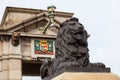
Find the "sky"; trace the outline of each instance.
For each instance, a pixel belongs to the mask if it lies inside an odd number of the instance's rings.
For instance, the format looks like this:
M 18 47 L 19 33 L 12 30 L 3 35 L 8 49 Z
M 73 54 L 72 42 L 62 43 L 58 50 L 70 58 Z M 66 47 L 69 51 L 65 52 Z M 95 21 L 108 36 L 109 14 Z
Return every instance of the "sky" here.
M 106 66 L 111 68 L 111 72 L 116 74 L 119 75 L 120 75 L 120 37 L 120 0 L 0 0 L 0 21 L 2 17 L 6 6 L 21 7 L 26 8 L 41 9 L 45 9 L 46 11 L 47 6 L 54 5 L 57 7 L 56 11 L 70 12 L 74 13 L 74 17 L 80 18 L 79 19 L 79 21 L 83 24 L 90 35 L 89 39 L 88 40 L 89 46 L 88 44 L 90 59 L 90 61 L 94 63 L 95 62 L 103 62 Z M 37 78 L 35 79 L 33 79 L 29 77 L 23 77 L 23 80 L 41 80 Z

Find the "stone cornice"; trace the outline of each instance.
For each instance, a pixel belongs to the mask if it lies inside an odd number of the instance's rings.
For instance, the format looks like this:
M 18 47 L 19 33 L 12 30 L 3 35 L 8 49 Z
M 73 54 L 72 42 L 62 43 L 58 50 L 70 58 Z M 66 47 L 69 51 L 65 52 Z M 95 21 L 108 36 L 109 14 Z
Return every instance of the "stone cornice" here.
M 9 59 L 22 59 L 22 55 L 20 54 L 11 54 L 10 52 L 9 57 Z
M 4 55 L 0 56 L 0 60 L 2 60 L 5 59 L 3 60 L 8 59 L 22 59 L 22 54 L 6 54 L 8 55 L 2 54 Z
M 50 38 L 48 39 L 52 38 L 50 39 L 56 39 L 56 35 L 49 35 L 43 34 L 45 35 L 41 34 L 36 35 L 30 34 L 20 33 L 20 36 L 23 37 L 38 38 Z M 7 36 L 5 35 L 10 35 L 11 37 L 12 33 L 10 32 L 8 33 L 4 32 L 0 32 L 0 35 Z

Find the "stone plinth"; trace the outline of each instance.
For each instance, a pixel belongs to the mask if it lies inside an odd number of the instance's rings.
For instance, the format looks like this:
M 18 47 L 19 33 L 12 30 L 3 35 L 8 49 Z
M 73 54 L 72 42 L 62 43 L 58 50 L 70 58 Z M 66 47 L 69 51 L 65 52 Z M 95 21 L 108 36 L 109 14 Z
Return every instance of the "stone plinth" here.
M 92 72 L 65 72 L 61 74 L 52 79 L 53 80 L 120 80 L 120 77 L 115 74 L 111 73 L 106 73 Z

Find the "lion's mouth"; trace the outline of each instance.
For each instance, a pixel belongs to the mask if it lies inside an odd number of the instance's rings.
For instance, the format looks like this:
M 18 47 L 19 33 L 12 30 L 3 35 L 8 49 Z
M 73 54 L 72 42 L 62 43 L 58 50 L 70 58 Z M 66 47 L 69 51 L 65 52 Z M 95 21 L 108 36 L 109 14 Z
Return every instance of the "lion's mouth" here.
M 83 31 L 75 31 L 74 35 L 82 35 L 83 33 Z
M 80 40 L 81 38 L 82 40 L 83 31 L 75 31 L 74 36 L 73 35 L 74 39 Z

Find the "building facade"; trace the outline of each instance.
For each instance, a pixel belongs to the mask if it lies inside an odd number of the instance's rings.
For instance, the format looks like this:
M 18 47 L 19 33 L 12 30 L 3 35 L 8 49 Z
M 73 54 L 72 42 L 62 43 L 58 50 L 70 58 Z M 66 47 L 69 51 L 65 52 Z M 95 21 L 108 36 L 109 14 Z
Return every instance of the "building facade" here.
M 23 8 L 11 7 L 7 7 L 4 13 L 0 26 L 0 80 L 22 80 L 22 79 L 23 74 L 25 76 L 29 75 L 30 76 L 38 76 L 40 75 L 40 71 L 39 70 L 43 60 L 47 58 L 52 59 L 50 58 L 54 58 L 55 52 L 55 47 L 54 45 L 57 33 L 60 27 L 60 23 L 61 23 L 70 18 L 73 16 L 73 13 L 63 12 L 55 11 L 55 16 L 52 25 L 49 25 L 44 35 L 42 32 L 42 31 L 49 21 L 48 12 L 47 10 L 33 9 Z

